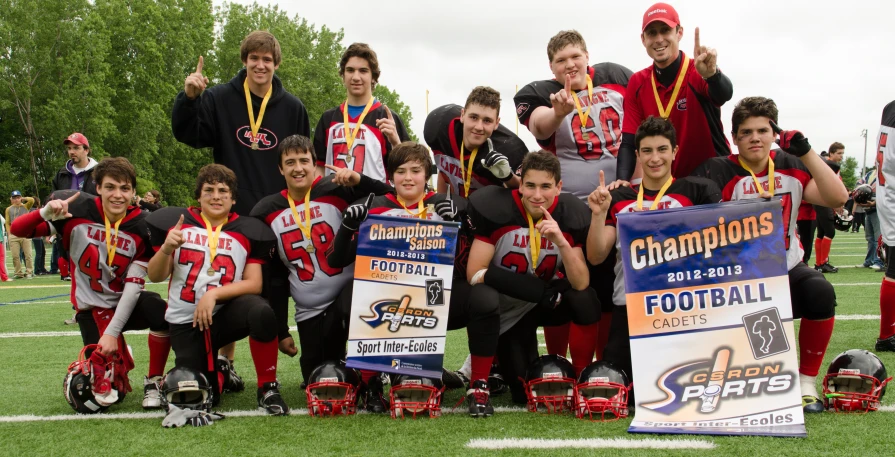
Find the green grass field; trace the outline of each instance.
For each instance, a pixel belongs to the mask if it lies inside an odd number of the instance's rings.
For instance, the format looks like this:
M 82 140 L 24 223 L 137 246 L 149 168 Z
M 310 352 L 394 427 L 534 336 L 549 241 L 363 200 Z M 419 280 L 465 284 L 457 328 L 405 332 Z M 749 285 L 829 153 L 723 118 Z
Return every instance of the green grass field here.
M 0 283 L 0 393 L 0 456 L 99 454 L 110 455 L 354 455 L 571 455 L 596 454 L 623 455 L 695 455 L 713 451 L 714 455 L 830 455 L 870 450 L 875 455 L 895 455 L 895 391 L 885 397 L 883 411 L 865 415 L 826 414 L 807 416 L 808 439 L 737 437 L 632 435 L 626 432 L 629 420 L 610 423 L 590 423 L 570 416 L 548 416 L 520 411 L 511 404 L 508 394 L 494 398 L 495 406 L 506 407 L 490 419 L 473 420 L 465 415 L 465 404 L 450 415 L 450 410 L 462 395 L 459 391 L 448 392 L 442 406 L 447 412 L 442 418 L 396 421 L 386 416 L 365 415 L 320 419 L 301 414 L 284 417 L 268 417 L 255 412 L 254 372 L 246 340 L 238 343 L 237 368 L 246 381 L 246 392 L 225 395 L 220 411 L 236 413 L 208 428 L 162 429 L 160 412 L 144 414 L 140 405 L 142 378 L 146 368 L 147 353 L 145 333 L 126 336 L 138 363 L 130 378 L 135 391 L 103 416 L 88 416 L 78 420 L 62 396 L 62 380 L 69 363 L 77 356 L 81 341 L 76 327 L 63 325 L 63 320 L 72 316 L 68 296 L 70 283 L 60 281 L 58 276 L 44 276 L 34 279 Z M 839 233 L 833 243 L 831 262 L 843 269 L 826 277 L 834 284 L 838 295 L 837 324 L 825 361 L 848 348 L 872 349 L 878 332 L 878 297 L 882 273 L 862 268 L 844 268 L 862 263 L 866 247 L 862 234 Z M 648 439 L 690 441 L 714 444 L 714 450 L 583 449 L 489 450 L 467 447 L 471 439 L 576 439 L 619 438 L 626 443 Z M 297 411 L 305 407 L 298 361 L 281 355 L 278 372 L 286 401 Z M 450 332 L 445 366 L 455 370 L 466 356 L 466 337 L 463 331 Z M 895 353 L 878 354 L 891 372 L 895 372 Z M 166 284 L 154 284 L 147 287 L 166 296 Z

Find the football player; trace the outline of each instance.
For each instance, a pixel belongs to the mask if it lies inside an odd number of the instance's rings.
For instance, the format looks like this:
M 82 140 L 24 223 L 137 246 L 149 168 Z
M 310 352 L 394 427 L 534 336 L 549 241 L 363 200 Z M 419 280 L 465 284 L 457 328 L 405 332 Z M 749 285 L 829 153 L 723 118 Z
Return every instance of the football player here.
M 274 247 L 274 236 L 269 227 L 252 217 L 241 217 L 232 211 L 238 195 L 236 175 L 224 165 L 212 164 L 203 167 L 197 176 L 194 196 L 198 201 L 199 207 L 184 208 L 170 207 L 152 213 L 148 219 L 156 252 L 149 263 L 149 278 L 155 282 L 165 281 L 170 275 L 168 306 L 164 317 L 170 324 L 176 366 L 201 370 L 216 387 L 215 394 L 218 399 L 224 385 L 223 372 L 215 372 L 215 355 L 222 346 L 247 337 L 257 376 L 257 405 L 272 415 L 286 415 L 289 409 L 279 392 L 280 385 L 276 378 L 278 353 L 276 317 L 272 309 L 260 294 L 262 290 L 261 264 L 270 260 Z
M 43 208 L 16 219 L 11 228 L 13 234 L 28 238 L 59 234 L 63 240 L 63 246 L 71 256 L 73 293 L 78 312 L 77 320 L 93 319 L 96 325 L 80 325 L 84 345 L 98 342 L 99 348 L 90 358 L 98 364 L 118 353 L 124 363 L 123 378 L 133 366 L 133 361 L 124 342 L 123 331 L 148 329 L 149 367 L 144 382 L 144 396 L 142 404 L 145 409 L 161 408 L 157 382 L 161 379 L 171 347 L 165 315 L 165 302 L 157 293 L 143 290 L 147 265 L 151 255 L 150 235 L 144 214 L 138 207 L 130 206 L 136 187 L 136 170 L 126 158 L 110 157 L 100 161 L 93 171 L 98 198 L 75 191 L 56 191 L 57 200 L 52 200 Z M 95 394 L 102 395 L 110 387 L 98 378 L 93 385 Z
M 563 324 L 570 321 L 583 326 L 594 325 L 600 318 L 599 303 L 593 290 L 589 288 L 590 277 L 582 248 L 585 240 L 590 216 L 586 205 L 570 194 L 561 192 L 563 187 L 559 160 L 550 152 L 542 150 L 525 155 L 521 170 L 521 186 L 516 190 L 493 186 L 486 187 L 473 194 L 470 200 L 469 213 L 475 236 L 470 252 L 466 274 L 472 288 L 468 305 L 473 309 L 492 304 L 499 304 L 499 333 L 498 355 L 502 376 L 508 381 L 514 402 L 526 403 L 527 397 L 518 377 L 524 376 L 529 363 L 538 356 L 536 330 L 537 326 Z M 492 359 L 472 357 L 473 378 L 487 377 Z M 582 369 L 593 360 L 593 345 L 585 346 L 583 355 L 574 345 L 572 353 Z M 476 389 L 487 396 L 487 385 L 476 381 Z
M 684 33 L 678 14 L 672 6 L 666 3 L 656 3 L 643 14 L 641 40 L 653 64 L 631 76 L 625 100 L 622 144 L 619 151 L 618 179 L 629 181 L 636 169 L 633 139 L 636 131 L 645 118 L 652 115 L 670 119 L 675 126 L 679 142 L 679 149 L 672 172 L 675 177 L 684 177 L 708 158 L 729 155 L 731 151 L 722 127 L 720 107 L 732 98 L 733 92 L 732 82 L 717 68 L 717 51 L 713 48 L 702 46 L 698 26 L 694 34 L 695 45 L 693 56 L 688 56 L 678 49 Z
M 608 343 L 604 352 L 604 359 L 623 369 L 630 380 L 632 376 L 630 345 L 628 328 L 624 272 L 620 252 L 621 247 L 617 234 L 617 214 L 627 212 L 666 209 L 720 202 L 721 191 L 714 182 L 703 178 L 686 177 L 679 179 L 672 178 L 672 165 L 678 150 L 676 134 L 673 124 L 669 120 L 650 116 L 637 129 L 634 142 L 637 161 L 642 169 L 642 180 L 639 185 L 618 187 L 610 192 L 601 178 L 601 185 L 587 198 L 592 213 L 586 252 L 588 261 L 595 265 L 603 262 L 612 250 L 613 244 L 616 248 L 615 268 L 616 274 L 613 297 L 614 311 Z
M 314 135 L 314 149 L 321 155 L 317 160 L 318 173 L 321 177 L 334 172 L 323 168 L 326 164 L 340 168 L 345 168 L 381 181 L 386 181 L 385 164 L 389 151 L 403 141 L 410 139 L 402 119 L 372 95 L 381 74 L 376 53 L 366 43 L 352 43 L 342 55 L 339 67 L 339 74 L 347 91 L 347 99 L 342 104 L 323 113 L 316 127 Z
M 814 205 L 816 219 L 816 238 L 814 242 L 815 260 L 815 269 L 824 273 L 837 273 L 839 269 L 829 263 L 829 257 L 832 241 L 835 237 L 836 231 L 834 227 L 834 212 L 841 213 L 843 208 L 832 209 L 822 205 Z M 842 143 L 836 142 L 830 145 L 828 153 L 824 161 L 839 177 L 840 165 L 844 157 L 845 147 Z
M 439 193 L 450 192 L 467 198 L 475 190 L 488 185 L 500 185 L 517 189 L 520 178 L 515 174 L 527 150 L 524 142 L 500 123 L 499 111 L 501 101 L 499 92 L 489 87 L 478 86 L 469 94 L 464 107 L 453 104 L 445 105 L 435 109 L 427 116 L 424 131 L 425 141 L 432 150 L 439 171 L 437 189 Z
M 473 369 L 467 392 L 470 415 L 474 417 L 488 417 L 494 412 L 488 391 L 488 379 L 492 361 L 496 352 L 499 322 L 497 302 L 480 301 L 473 304 L 469 299 L 470 286 L 465 279 L 466 258 L 468 254 L 469 225 L 466 221 L 466 200 L 451 194 L 433 193 L 427 189 L 427 182 L 434 172 L 434 165 L 426 147 L 414 142 L 406 142 L 393 149 L 388 159 L 388 177 L 395 186 L 395 192 L 373 198 L 370 202 L 353 204 L 344 212 L 341 229 L 328 256 L 330 265 L 334 267 L 346 267 L 355 261 L 357 245 L 353 237 L 368 213 L 397 217 L 414 218 L 438 221 L 463 222 L 457 248 L 457 257 L 454 264 L 455 270 L 452 284 L 448 323 L 448 330 L 467 328 L 468 347 L 473 359 Z M 362 379 L 367 384 L 366 407 L 368 411 L 383 412 L 389 410 L 382 392 L 382 386 L 375 372 L 362 370 Z
M 558 157 L 565 175 L 563 190 L 583 200 L 598 186 L 599 171 L 603 171 L 605 178 L 611 182 L 616 179 L 616 159 L 621 141 L 625 99 L 631 70 L 613 63 L 600 63 L 589 67 L 589 56 L 584 39 L 576 30 L 558 32 L 547 44 L 547 57 L 554 79 L 534 82 L 522 88 L 514 98 L 519 119 L 535 137 L 540 145 Z M 544 329 L 548 353 L 565 355 L 570 339 L 578 344 L 592 344 L 599 358 L 607 339 L 611 321 L 614 268 L 611 259 L 599 265 L 590 267 L 591 285 L 596 291 L 603 308 L 603 320 L 587 328 L 575 325 L 551 326 Z
M 289 271 L 289 290 L 278 291 L 271 304 L 277 313 L 281 346 L 292 345 L 290 352 L 294 354 L 294 342 L 288 331 L 287 306 L 290 292 L 295 304 L 295 315 L 301 347 L 300 363 L 303 379 L 307 382 L 312 371 L 325 361 L 344 359 L 347 337 L 347 320 L 350 309 L 353 274 L 353 265 L 342 268 L 334 268 L 327 263 L 326 254 L 341 228 L 342 212 L 354 201 L 371 193 L 382 194 L 390 190 L 390 186 L 353 171 L 326 165 L 336 173 L 321 178 L 317 173 L 317 155 L 311 142 L 306 136 L 294 135 L 280 142 L 280 173 L 286 177 L 287 190 L 266 197 L 255 206 L 251 215 L 260 219 L 271 228 L 276 236 L 279 258 Z
M 895 262 L 893 258 L 895 246 L 895 192 L 891 192 L 887 186 L 889 180 L 895 180 L 895 100 L 884 107 L 878 141 L 876 166 L 879 171 L 877 182 L 877 211 L 879 226 L 877 230 L 881 233 L 882 241 L 887 250 L 886 255 L 887 265 L 885 275 L 881 285 L 880 298 L 880 310 L 881 314 L 879 338 L 875 347 L 876 351 L 888 351 L 895 352 Z M 868 224 L 865 228 L 865 234 L 875 230 Z
M 739 153 L 730 156 L 711 158 L 696 169 L 693 175 L 709 178 L 721 188 L 723 201 L 780 197 L 783 208 L 786 254 L 794 319 L 802 317 L 798 338 L 800 353 L 800 380 L 804 410 L 811 413 L 824 411 L 816 387 L 816 377 L 833 331 L 836 299 L 833 287 L 822 274 L 802 263 L 802 249 L 796 234 L 796 220 L 802 200 L 815 204 L 836 208 L 843 206 L 849 196 L 845 187 L 832 170 L 811 147 L 804 135 L 797 131 L 784 131 L 777 127 L 778 109 L 773 100 L 762 97 L 747 97 L 740 101 L 732 112 L 732 134 Z M 770 151 L 776 137 L 781 151 Z

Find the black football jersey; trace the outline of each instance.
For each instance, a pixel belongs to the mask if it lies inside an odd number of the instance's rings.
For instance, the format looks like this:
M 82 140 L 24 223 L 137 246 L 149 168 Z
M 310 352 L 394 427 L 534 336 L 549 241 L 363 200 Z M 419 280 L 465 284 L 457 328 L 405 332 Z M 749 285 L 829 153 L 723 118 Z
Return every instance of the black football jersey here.
M 75 303 L 78 309 L 88 309 L 93 307 L 108 308 L 116 307 L 123 291 L 125 277 L 132 262 L 145 268 L 153 252 L 150 246 L 150 236 L 144 213 L 137 207 L 129 207 L 118 228 L 117 237 L 113 236 L 116 248 L 114 256 L 110 265 L 106 241 L 105 217 L 100 198 L 83 193 L 69 205 L 70 218 L 51 222 L 52 227 L 62 238 L 64 248 L 70 253 L 70 264 Z M 69 198 L 75 191 L 56 191 L 55 198 Z M 114 234 L 114 223 L 111 230 Z
M 797 219 L 805 188 L 812 178 L 808 170 L 798 158 L 779 150 L 772 150 L 769 155 L 775 166 L 774 185 L 775 189 L 774 196 L 782 199 L 785 242 L 787 253 L 787 269 L 791 271 L 801 260 L 804 252 L 796 232 Z M 732 201 L 761 198 L 761 192 L 757 189 L 751 174 L 739 164 L 739 155 L 735 154 L 725 157 L 710 158 L 693 171 L 692 176 L 705 177 L 715 182 L 721 190 L 723 201 Z M 767 168 L 755 174 L 764 191 L 769 189 Z
M 427 116 L 424 128 L 424 139 L 432 151 L 439 174 L 445 182 L 449 184 L 453 194 L 465 196 L 465 179 L 463 169 L 468 173 L 472 151 L 464 145 L 463 157 L 464 161 L 462 170 L 460 163 L 460 149 L 463 138 L 463 125 L 460 119 L 461 106 L 454 104 L 448 104 L 435 109 Z M 525 143 L 501 123 L 490 138 L 494 150 L 506 156 L 513 171 L 518 172 L 527 150 Z M 502 186 L 502 182 L 480 163 L 490 153 L 486 142 L 477 151 L 475 161 L 472 165 L 472 178 L 469 184 L 469 193 L 488 185 Z
M 152 244 L 155 250 L 159 250 L 164 243 L 168 233 L 177 223 L 181 215 L 185 217 L 181 231 L 186 242 L 173 252 L 173 267 L 168 290 L 168 303 L 165 318 L 169 323 L 176 324 L 192 323 L 196 305 L 207 290 L 241 281 L 247 264 L 268 262 L 271 258 L 275 247 L 275 239 L 271 229 L 258 220 L 250 217 L 241 217 L 232 212 L 221 229 L 214 258 L 212 259 L 208 233 L 199 208 L 166 207 L 152 213 L 147 219 L 150 228 Z M 219 303 L 215 308 L 214 313 L 223 305 Z
M 675 179 L 657 205 L 656 211 L 672 208 L 677 208 L 716 203 L 722 201 L 721 192 L 717 184 L 708 179 L 693 177 L 687 177 L 679 179 Z M 637 200 L 639 185 L 631 187 L 621 187 L 612 191 L 611 196 L 612 201 L 610 209 L 607 214 L 606 226 L 617 226 L 617 214 L 636 211 L 638 207 Z M 624 270 L 621 259 L 621 251 L 620 238 L 616 236 L 617 257 L 614 268 L 616 275 L 613 292 L 613 303 L 618 306 L 625 306 L 626 302 Z M 644 189 L 643 210 L 649 210 L 657 195 L 659 190 Z
M 386 157 L 392 146 L 376 125 L 376 121 L 387 117 L 384 106 L 377 99 L 363 120 L 352 146 L 351 159 L 348 159 L 347 142 L 346 135 L 350 135 L 356 125 L 357 118 L 349 118 L 349 126 L 344 125 L 343 109 L 344 103 L 323 113 L 316 127 L 314 137 L 314 146 L 318 159 L 317 163 L 320 167 L 326 164 L 349 169 L 386 183 Z M 396 113 L 392 112 L 400 139 L 405 142 L 410 139 L 403 121 Z M 334 173 L 326 168 L 326 175 Z
M 607 182 L 614 182 L 616 174 L 616 159 L 622 136 L 623 109 L 627 83 L 633 73 L 628 68 L 612 63 L 600 63 L 589 68 L 588 72 L 592 79 L 593 87 L 592 97 L 589 101 L 586 87 L 576 93 L 584 110 L 590 109 L 585 125 L 583 126 L 576 110 L 569 114 L 550 138 L 538 141 L 539 145 L 557 155 L 563 170 L 563 192 L 568 192 L 583 200 L 599 185 L 599 171 L 603 171 Z M 540 106 L 552 107 L 549 96 L 564 88 L 564 84 L 552 79 L 533 82 L 520 89 L 514 98 L 518 119 L 528 128 L 531 113 Z

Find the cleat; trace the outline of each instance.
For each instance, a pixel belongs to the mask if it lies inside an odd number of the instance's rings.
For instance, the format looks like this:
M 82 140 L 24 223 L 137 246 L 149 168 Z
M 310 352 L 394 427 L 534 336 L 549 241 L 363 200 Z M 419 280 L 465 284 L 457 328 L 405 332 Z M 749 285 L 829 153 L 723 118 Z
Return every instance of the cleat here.
M 144 394 L 142 404 L 143 409 L 162 409 L 161 397 L 159 388 L 159 384 L 162 380 L 162 376 L 156 376 L 152 377 L 144 377 Z
M 65 276 L 60 279 L 63 281 L 71 282 L 71 277 L 69 276 Z
M 895 352 L 895 335 L 894 335 L 884 339 L 878 339 L 875 345 L 875 350 L 879 352 Z
M 76 318 L 77 314 L 75 313 L 70 319 L 66 319 L 62 322 L 64 322 L 64 325 L 76 325 L 77 323 Z
M 226 358 L 226 356 L 218 355 L 216 362 L 216 367 L 217 371 L 223 374 L 224 379 L 223 392 L 241 392 L 246 388 L 243 380 L 236 372 L 233 363 Z
M 816 265 L 815 268 L 816 270 L 821 272 L 822 273 L 837 273 L 839 269 L 831 265 L 828 262 L 822 265 Z
M 467 385 L 468 381 L 461 373 L 457 372 L 449 371 L 443 368 L 442 375 L 442 382 L 447 390 L 464 388 Z
M 379 414 L 390 411 L 389 404 L 384 395 L 383 390 L 383 384 L 381 376 L 377 375 L 370 379 L 370 380 L 365 387 L 364 396 L 364 408 L 367 412 Z
M 821 400 L 816 397 L 812 395 L 803 395 L 802 398 L 802 404 L 804 413 L 822 413 L 825 409 Z
M 272 416 L 279 416 L 288 415 L 289 409 L 282 397 L 279 391 L 280 384 L 277 381 L 269 382 L 258 388 L 257 393 L 258 406 Z
M 487 382 L 483 380 L 477 380 L 472 383 L 467 391 L 466 399 L 469 404 L 469 412 L 470 416 L 475 418 L 482 417 L 491 417 L 495 412 L 490 400 L 490 393 Z

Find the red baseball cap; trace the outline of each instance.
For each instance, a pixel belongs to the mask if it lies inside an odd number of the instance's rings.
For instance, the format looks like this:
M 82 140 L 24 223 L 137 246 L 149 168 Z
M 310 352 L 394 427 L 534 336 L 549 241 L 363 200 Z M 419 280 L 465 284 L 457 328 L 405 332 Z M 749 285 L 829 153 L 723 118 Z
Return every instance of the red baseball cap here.
M 681 24 L 677 11 L 670 5 L 666 3 L 656 3 L 647 9 L 643 16 L 642 31 L 643 33 L 649 24 L 655 21 L 660 21 L 673 28 Z
M 84 146 L 89 148 L 89 143 L 86 137 L 82 134 L 78 132 L 73 133 L 64 140 L 63 144 L 67 144 L 70 143 Z

